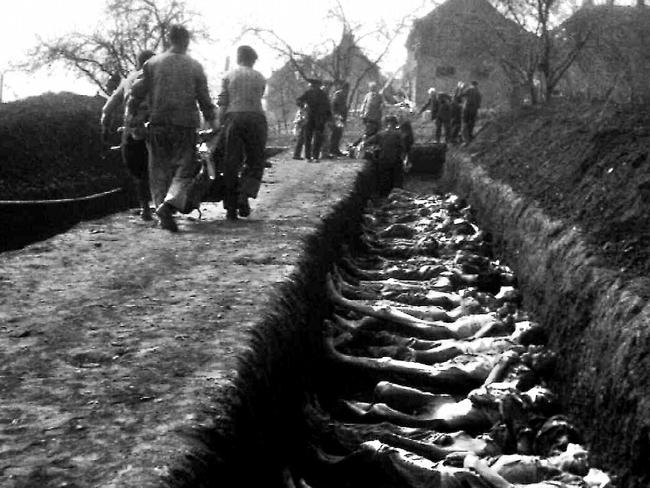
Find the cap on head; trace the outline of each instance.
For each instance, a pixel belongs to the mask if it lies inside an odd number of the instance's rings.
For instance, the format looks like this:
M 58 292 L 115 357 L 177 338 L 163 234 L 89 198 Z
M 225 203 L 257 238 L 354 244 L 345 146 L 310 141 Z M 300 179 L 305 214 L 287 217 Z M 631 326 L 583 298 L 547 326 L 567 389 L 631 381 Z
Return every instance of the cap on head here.
M 428 89 L 428 94 L 431 95 L 435 93 L 436 93 L 436 89 L 432 87 Z
M 256 51 L 251 47 L 247 45 L 242 45 L 237 48 L 237 60 L 238 64 L 242 64 L 246 66 L 251 66 L 255 63 L 258 58 Z

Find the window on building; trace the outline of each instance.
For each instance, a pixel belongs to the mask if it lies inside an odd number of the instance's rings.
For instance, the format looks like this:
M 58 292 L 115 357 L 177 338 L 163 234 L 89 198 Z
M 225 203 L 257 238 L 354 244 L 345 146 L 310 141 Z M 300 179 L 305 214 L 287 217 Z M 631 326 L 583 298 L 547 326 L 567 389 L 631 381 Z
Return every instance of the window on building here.
M 451 66 L 437 66 L 436 69 L 436 76 L 439 77 L 454 76 L 456 72 L 455 67 Z

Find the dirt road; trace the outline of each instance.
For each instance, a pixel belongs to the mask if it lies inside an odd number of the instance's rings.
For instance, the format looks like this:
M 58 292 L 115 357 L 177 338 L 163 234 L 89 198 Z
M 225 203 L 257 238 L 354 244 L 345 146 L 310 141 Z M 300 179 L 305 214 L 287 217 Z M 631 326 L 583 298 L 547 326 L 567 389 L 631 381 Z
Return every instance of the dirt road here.
M 340 196 L 349 191 L 362 164 L 350 161 L 331 161 L 314 164 L 293 161 L 280 154 L 267 172 L 259 199 L 253 202 L 252 218 L 233 222 L 224 221 L 224 211 L 212 203 L 204 206 L 202 219 L 182 218 L 178 235 L 158 229 L 128 212 L 81 224 L 68 232 L 26 248 L 0 255 L 0 485 L 13 488 L 25 486 L 57 487 L 121 486 L 123 481 L 137 477 L 144 486 L 153 486 L 168 470 L 169 462 L 185 450 L 184 430 L 209 423 L 214 412 L 210 398 L 233 378 L 237 354 L 246 347 L 247 333 L 262 314 L 271 289 L 290 274 L 300 252 L 301 238 L 309 234 Z

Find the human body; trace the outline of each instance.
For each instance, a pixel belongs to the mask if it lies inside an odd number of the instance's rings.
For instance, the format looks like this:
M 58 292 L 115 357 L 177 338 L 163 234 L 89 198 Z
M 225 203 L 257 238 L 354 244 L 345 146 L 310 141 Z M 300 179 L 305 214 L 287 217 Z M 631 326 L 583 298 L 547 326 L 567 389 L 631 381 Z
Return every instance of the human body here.
M 369 137 L 366 141 L 366 144 L 377 144 L 380 149 L 377 161 L 378 192 L 380 196 L 387 196 L 393 187 L 401 187 L 403 183 L 403 161 L 406 153 L 403 136 L 397 126 L 397 118 L 389 115 L 386 119 L 386 128 L 373 136 Z
M 438 144 L 441 140 L 442 133 L 444 130 L 444 138 L 445 142 L 450 142 L 450 135 L 451 131 L 450 127 L 452 114 L 451 111 L 451 102 L 450 97 L 446 94 L 442 93 L 437 96 L 437 107 L 435 121 L 435 140 Z
M 482 97 L 478 87 L 478 82 L 473 81 L 470 87 L 469 87 L 462 92 L 461 97 L 463 101 L 462 111 L 463 137 L 465 143 L 468 144 L 473 140 L 474 134 L 474 129 L 477 117 L 478 111 L 481 105 Z
M 308 111 L 306 106 L 301 106 L 296 113 L 293 123 L 294 127 L 293 129 L 296 140 L 294 150 L 293 159 L 298 160 L 303 160 L 302 156 L 301 156 L 305 141 L 305 127 L 307 119 L 307 115 Z
M 344 128 L 347 118 L 348 109 L 347 100 L 349 89 L 349 84 L 346 82 L 342 82 L 339 87 L 334 93 L 331 104 L 332 108 L 333 117 L 329 151 L 332 156 L 340 156 L 343 154 L 340 150 L 340 144 Z
M 369 84 L 369 91 L 364 98 L 361 107 L 361 117 L 365 127 L 365 136 L 367 137 L 371 136 L 379 131 L 381 127 L 381 122 L 383 107 L 383 102 L 382 95 L 379 93 L 377 85 L 374 81 Z
M 321 148 L 323 141 L 323 133 L 325 129 L 325 125 L 332 116 L 329 100 L 326 93 L 321 89 L 321 81 L 316 79 L 309 80 L 310 88 L 297 99 L 298 106 L 307 105 L 307 117 L 304 136 L 305 158 L 310 161 L 318 162 L 321 154 Z
M 101 123 L 103 133 L 107 129 L 114 114 L 120 109 L 124 116 L 124 124 L 121 143 L 121 152 L 122 158 L 135 184 L 137 198 L 141 208 L 141 218 L 146 221 L 153 219 L 149 205 L 150 194 L 148 176 L 148 155 L 145 140 L 144 123 L 149 115 L 144 104 L 137 108 L 137 114 L 129 117 L 126 109 L 133 85 L 142 74 L 142 65 L 155 54 L 151 51 L 145 50 L 138 57 L 137 68 L 125 78 L 111 95 L 102 109 Z
M 218 102 L 223 119 L 226 145 L 224 163 L 224 176 L 225 192 L 224 205 L 229 220 L 236 220 L 238 216 L 247 217 L 250 213 L 249 198 L 257 198 L 264 170 L 264 152 L 267 136 L 267 123 L 261 101 L 266 85 L 266 81 L 262 74 L 252 68 L 258 58 L 256 53 L 250 46 L 239 46 L 237 53 L 238 67 L 226 74 L 223 80 Z
M 216 130 L 215 107 L 211 100 L 207 84 L 207 79 L 201 64 L 186 54 L 189 43 L 189 33 L 184 27 L 176 25 L 171 27 L 169 34 L 170 50 L 153 57 L 144 65 L 142 78 L 134 84 L 127 109 L 134 113 L 146 98 L 150 105 L 149 128 L 147 147 L 149 154 L 150 189 L 161 227 L 173 232 L 177 231 L 177 226 L 172 212 L 186 208 L 187 192 L 196 173 L 197 165 L 195 158 L 196 129 L 200 126 L 199 108 L 207 122 Z

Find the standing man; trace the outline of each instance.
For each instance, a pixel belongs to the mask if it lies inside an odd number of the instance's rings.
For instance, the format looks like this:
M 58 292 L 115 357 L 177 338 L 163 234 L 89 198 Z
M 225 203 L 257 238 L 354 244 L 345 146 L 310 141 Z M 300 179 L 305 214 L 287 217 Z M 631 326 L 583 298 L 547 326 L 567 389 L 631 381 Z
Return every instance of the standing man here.
M 142 67 L 147 60 L 154 56 L 154 51 L 144 50 L 138 55 L 136 69 L 127 76 L 109 98 L 102 109 L 102 113 L 100 121 L 103 136 L 111 124 L 112 119 L 117 110 L 120 109 L 124 118 L 121 145 L 121 151 L 122 159 L 135 183 L 136 195 L 141 208 L 141 218 L 146 221 L 152 220 L 151 210 L 149 206 L 150 194 L 148 176 L 148 155 L 145 140 L 145 133 L 144 124 L 147 120 L 148 112 L 145 102 L 138 109 L 138 114 L 134 116 L 127 116 L 126 109 L 133 85 L 142 73 Z
M 262 98 L 266 85 L 265 77 L 253 67 L 258 57 L 254 49 L 244 45 L 237 48 L 237 61 L 238 67 L 227 73 L 222 82 L 222 89 L 217 101 L 220 111 L 220 120 L 224 123 L 225 139 L 224 178 L 225 188 L 224 207 L 227 212 L 227 220 L 236 220 L 240 217 L 248 217 L 251 211 L 248 199 L 257 197 L 261 183 L 264 170 L 264 153 L 267 137 L 267 122 L 262 106 Z
M 307 119 L 308 110 L 306 104 L 298 108 L 293 123 L 294 127 L 293 128 L 294 135 L 296 139 L 293 158 L 295 160 L 302 160 L 301 154 L 302 152 L 305 140 L 305 127 Z
M 134 84 L 127 109 L 134 114 L 146 97 L 150 106 L 148 142 L 150 182 L 151 192 L 161 227 L 172 232 L 179 230 L 172 214 L 175 210 L 185 209 L 187 193 L 197 169 L 195 158 L 196 130 L 200 126 L 199 107 L 205 119 L 213 129 L 217 129 L 215 107 L 211 100 L 207 84 L 207 79 L 201 64 L 186 54 L 191 36 L 187 29 L 180 25 L 174 25 L 169 30 L 168 39 L 171 46 L 166 52 L 153 57 L 144 65 L 142 78 Z
M 378 132 L 381 127 L 381 122 L 383 106 L 383 98 L 379 91 L 378 86 L 376 82 L 369 82 L 369 91 L 364 98 L 361 107 L 361 117 L 365 127 L 365 131 L 364 135 L 367 137 L 371 136 Z
M 349 84 L 346 80 L 342 82 L 338 82 L 338 87 L 334 93 L 332 100 L 332 109 L 333 115 L 332 132 L 330 140 L 330 154 L 335 157 L 344 155 L 340 150 L 340 144 L 348 113 L 347 99 L 349 91 Z
M 426 102 L 421 108 L 418 112 L 418 115 L 420 115 L 426 111 L 427 109 L 430 110 L 430 120 L 435 121 L 437 117 L 438 105 L 438 99 L 435 87 L 430 87 L 427 92 L 428 94 L 428 98 Z
M 331 117 L 331 112 L 330 103 L 327 95 L 321 88 L 322 84 L 320 80 L 316 79 L 309 79 L 310 88 L 297 99 L 298 106 L 307 105 L 307 121 L 305 127 L 305 156 L 308 161 L 318 162 L 319 161 L 325 125 Z
M 385 129 L 370 137 L 366 141 L 366 143 L 373 144 L 378 144 L 380 148 L 379 156 L 376 160 L 377 168 L 377 189 L 380 197 L 385 197 L 389 195 L 393 187 L 402 187 L 404 177 L 403 164 L 406 151 L 404 144 L 404 138 L 398 127 L 398 119 L 394 116 L 390 115 L 385 118 Z
M 451 105 L 451 100 L 448 94 L 444 93 L 439 93 L 437 100 L 437 106 L 435 122 L 435 142 L 440 144 L 442 131 L 444 131 L 445 144 L 450 142 Z
M 465 145 L 469 144 L 474 138 L 473 132 L 477 117 L 477 114 L 481 104 L 482 98 L 478 88 L 478 81 L 472 81 L 470 86 L 462 92 L 461 97 L 463 101 L 462 117 L 463 121 L 463 137 Z

